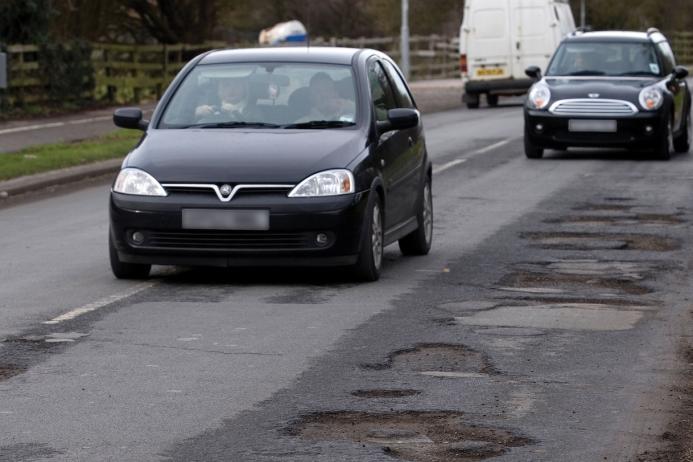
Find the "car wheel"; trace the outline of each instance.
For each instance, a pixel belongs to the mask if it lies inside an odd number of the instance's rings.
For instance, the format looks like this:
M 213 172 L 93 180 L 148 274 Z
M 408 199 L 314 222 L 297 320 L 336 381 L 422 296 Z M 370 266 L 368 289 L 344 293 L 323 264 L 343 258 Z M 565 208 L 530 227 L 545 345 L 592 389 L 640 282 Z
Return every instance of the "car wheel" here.
M 544 152 L 544 148 L 533 143 L 527 134 L 525 134 L 524 139 L 524 148 L 526 157 L 530 159 L 542 159 Z
M 655 157 L 660 160 L 664 160 L 667 161 L 671 159 L 672 147 L 673 142 L 672 138 L 673 138 L 672 132 L 671 121 L 668 117 L 665 123 L 667 128 L 665 136 L 661 137 L 655 151 Z
M 433 231 L 433 206 L 431 186 L 431 181 L 428 177 L 422 192 L 423 197 L 419 211 L 417 214 L 418 228 L 398 241 L 401 252 L 405 255 L 425 255 L 429 253 L 431 247 Z
M 384 233 L 382 205 L 382 201 L 378 193 L 372 191 L 365 216 L 362 236 L 361 249 L 359 253 L 357 263 L 354 265 L 353 270 L 357 279 L 368 282 L 375 281 L 379 279 L 383 256 L 383 241 Z
M 139 264 L 125 263 L 120 261 L 112 237 L 109 232 L 109 253 L 111 269 L 115 277 L 119 279 L 143 279 L 149 276 L 151 265 L 145 264 Z
M 488 94 L 487 97 L 487 101 L 488 105 L 492 107 L 496 107 L 497 106 L 499 101 L 499 97 L 498 95 L 494 95 Z
M 686 125 L 684 129 L 682 134 L 678 137 L 674 139 L 674 148 L 677 153 L 685 153 L 689 152 L 690 148 L 691 132 L 691 119 L 690 114 L 686 116 Z

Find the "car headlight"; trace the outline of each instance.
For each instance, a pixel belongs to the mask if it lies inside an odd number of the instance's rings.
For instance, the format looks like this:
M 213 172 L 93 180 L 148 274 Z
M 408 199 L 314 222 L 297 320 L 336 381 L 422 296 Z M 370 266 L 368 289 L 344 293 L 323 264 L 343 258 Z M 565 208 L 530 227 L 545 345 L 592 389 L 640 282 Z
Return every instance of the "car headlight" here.
M 528 100 L 528 104 L 530 108 L 537 109 L 543 109 L 547 107 L 549 103 L 551 98 L 551 94 L 550 90 L 548 86 L 543 84 L 538 84 L 533 86 L 529 93 Z
M 353 174 L 348 170 L 339 169 L 341 170 L 330 170 L 317 173 L 307 178 L 300 183 L 289 193 L 288 197 L 309 197 L 332 196 L 347 194 L 355 192 L 355 184 Z
M 150 196 L 167 196 L 166 192 L 156 179 L 146 172 L 135 168 L 126 168 L 121 170 L 116 179 L 112 191 L 124 194 Z
M 662 90 L 657 87 L 651 86 L 645 88 L 640 92 L 639 97 L 639 101 L 642 108 L 649 111 L 657 110 L 662 106 L 664 98 Z

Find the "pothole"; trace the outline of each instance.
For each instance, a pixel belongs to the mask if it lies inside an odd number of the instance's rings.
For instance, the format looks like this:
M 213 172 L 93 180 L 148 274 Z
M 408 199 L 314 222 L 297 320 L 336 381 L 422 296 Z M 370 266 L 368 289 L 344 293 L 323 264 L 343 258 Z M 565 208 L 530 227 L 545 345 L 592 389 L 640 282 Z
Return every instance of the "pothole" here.
M 535 241 L 539 247 L 547 249 L 578 250 L 632 250 L 666 252 L 680 249 L 680 242 L 676 239 L 650 234 L 602 233 L 554 232 L 532 232 L 521 234 L 523 238 Z
M 629 211 L 635 207 L 634 205 L 617 204 L 612 202 L 626 201 L 630 201 L 625 198 L 617 198 L 623 200 L 610 200 L 609 203 L 602 204 L 596 203 L 587 203 L 583 204 L 573 207 L 573 210 L 578 211 Z
M 383 370 L 388 369 L 405 370 L 422 373 L 429 372 L 477 373 L 486 374 L 497 374 L 498 372 L 485 355 L 464 345 L 456 344 L 430 343 L 432 344 L 420 344 L 412 348 L 395 351 L 390 354 L 385 362 L 379 363 L 361 364 L 362 368 L 370 370 Z
M 397 398 L 408 397 L 417 395 L 421 393 L 419 390 L 409 389 L 368 389 L 366 390 L 357 390 L 351 393 L 354 396 L 361 398 Z
M 25 372 L 26 368 L 21 366 L 10 364 L 0 364 L 0 381 L 8 380 L 13 377 L 21 374 Z
M 360 445 L 370 445 L 379 446 L 383 452 L 396 458 L 414 462 L 442 462 L 479 460 L 503 455 L 513 448 L 534 444 L 532 440 L 506 429 L 480 426 L 464 422 L 462 413 L 450 411 L 412 411 L 393 413 L 377 413 L 345 411 L 312 414 L 301 418 L 287 429 L 288 434 L 309 440 L 325 442 L 340 440 L 351 441 Z
M 616 216 L 608 215 L 589 215 L 567 216 L 554 219 L 545 220 L 544 222 L 550 224 L 563 224 L 606 225 L 626 226 L 631 225 L 676 225 L 684 223 L 686 221 L 675 215 L 657 214 L 629 214 Z
M 652 289 L 637 284 L 632 280 L 627 278 L 605 277 L 601 277 L 588 274 L 571 274 L 534 272 L 524 271 L 517 271 L 503 277 L 499 285 L 505 287 L 551 287 L 556 286 L 561 287 L 564 291 L 569 286 L 576 288 L 593 288 L 597 287 L 603 289 L 613 290 L 632 295 L 640 295 L 651 293 Z

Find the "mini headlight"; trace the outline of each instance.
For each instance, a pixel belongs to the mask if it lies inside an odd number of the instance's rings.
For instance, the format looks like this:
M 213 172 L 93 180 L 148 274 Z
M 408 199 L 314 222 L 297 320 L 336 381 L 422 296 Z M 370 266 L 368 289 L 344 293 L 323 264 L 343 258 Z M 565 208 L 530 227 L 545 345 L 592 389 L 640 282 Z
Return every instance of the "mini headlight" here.
M 528 100 L 528 104 L 530 108 L 537 109 L 543 109 L 547 107 L 550 101 L 551 97 L 551 93 L 549 87 L 546 85 L 541 83 L 533 86 L 529 93 Z
M 661 89 L 653 86 L 644 88 L 639 95 L 639 101 L 642 108 L 649 111 L 657 110 L 662 106 L 664 98 Z
M 341 170 L 330 170 L 314 174 L 301 182 L 289 193 L 289 197 L 308 197 L 331 196 L 353 193 L 355 190 L 355 186 L 353 174 L 349 171 L 340 169 Z
M 126 168 L 121 170 L 113 186 L 113 191 L 124 194 L 150 196 L 167 196 L 166 192 L 156 179 L 149 174 L 141 170 L 134 168 Z

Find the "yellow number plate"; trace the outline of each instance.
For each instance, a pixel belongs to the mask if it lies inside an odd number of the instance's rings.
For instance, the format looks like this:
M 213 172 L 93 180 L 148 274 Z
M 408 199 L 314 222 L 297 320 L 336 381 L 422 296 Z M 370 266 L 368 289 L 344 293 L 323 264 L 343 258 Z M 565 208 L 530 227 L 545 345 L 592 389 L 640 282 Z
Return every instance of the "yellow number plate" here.
M 501 76 L 505 74 L 505 73 L 504 69 L 500 68 L 480 68 L 482 69 L 477 69 L 477 76 Z

